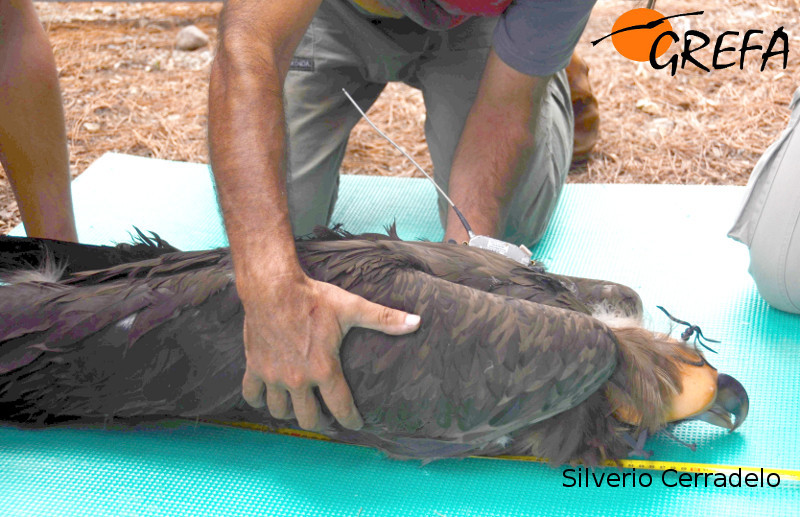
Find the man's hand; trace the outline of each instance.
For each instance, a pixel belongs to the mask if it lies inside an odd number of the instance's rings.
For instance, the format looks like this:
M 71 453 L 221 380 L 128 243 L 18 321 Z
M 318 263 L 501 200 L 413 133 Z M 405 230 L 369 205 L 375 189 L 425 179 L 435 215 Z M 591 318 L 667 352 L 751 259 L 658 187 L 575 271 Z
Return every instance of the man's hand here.
M 343 374 L 339 356 L 340 343 L 351 327 L 364 327 L 395 335 L 407 334 L 416 330 L 420 323 L 420 317 L 375 304 L 330 284 L 316 281 L 303 275 L 297 278 L 276 280 L 256 298 L 245 302 L 245 317 L 244 336 L 247 366 L 243 381 L 243 397 L 253 407 L 263 407 L 266 403 L 273 417 L 281 419 L 291 418 L 292 408 L 300 426 L 305 429 L 317 429 L 321 427 L 319 405 L 312 389 L 318 387 L 323 400 L 334 417 L 346 428 L 359 429 L 363 424 Z M 291 396 L 291 408 L 287 396 Z

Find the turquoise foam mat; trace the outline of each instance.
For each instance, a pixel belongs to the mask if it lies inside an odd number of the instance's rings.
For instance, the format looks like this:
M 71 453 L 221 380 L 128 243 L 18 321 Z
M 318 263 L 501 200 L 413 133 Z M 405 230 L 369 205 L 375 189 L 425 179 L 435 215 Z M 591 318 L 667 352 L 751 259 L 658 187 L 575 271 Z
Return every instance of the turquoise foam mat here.
M 136 515 L 181 516 L 208 515 L 377 516 L 680 515 L 700 511 L 707 515 L 798 515 L 799 485 L 784 478 L 778 488 L 667 487 L 654 471 L 650 487 L 564 487 L 564 470 L 533 463 L 476 459 L 439 461 L 428 465 L 387 460 L 379 452 L 358 447 L 200 424 L 185 423 L 119 430 L 61 428 L 29 432 L 0 426 L 0 515 L 29 516 L 72 515 Z M 667 331 L 671 325 L 654 305 L 665 305 L 674 315 L 700 325 L 707 336 L 724 341 L 710 358 L 714 365 L 738 378 L 747 388 L 752 402 L 748 421 L 733 435 L 699 422 L 677 427 L 676 435 L 699 445 L 696 453 L 660 435 L 647 442 L 656 460 L 800 470 L 800 415 L 797 410 L 800 369 L 796 353 L 800 344 L 800 317 L 771 309 L 759 296 L 747 272 L 747 250 L 725 237 L 744 191 L 738 187 L 623 185 L 567 185 L 547 234 L 533 252 L 555 272 L 614 280 L 631 286 L 641 293 L 653 329 Z M 101 158 L 72 184 L 81 241 L 99 243 L 128 240 L 132 225 L 155 231 L 181 249 L 198 249 L 226 244 L 207 167 L 111 154 Z M 424 180 L 344 176 L 333 220 L 353 232 L 378 231 L 395 220 L 403 239 L 441 239 L 434 189 Z M 615 469 L 597 469 L 598 474 L 621 472 Z

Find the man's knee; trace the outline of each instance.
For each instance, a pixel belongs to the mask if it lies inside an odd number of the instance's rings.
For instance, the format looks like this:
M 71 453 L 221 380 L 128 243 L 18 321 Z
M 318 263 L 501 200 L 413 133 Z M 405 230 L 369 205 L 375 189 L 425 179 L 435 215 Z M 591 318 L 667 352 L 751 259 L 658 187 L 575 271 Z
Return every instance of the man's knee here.
M 800 160 L 800 89 L 798 89 L 792 102 L 793 111 L 787 128 L 776 142 L 771 145 L 756 165 L 749 182 L 745 203 L 735 224 L 728 236 L 749 246 L 751 262 L 749 270 L 762 296 L 770 305 L 788 312 L 800 313 L 800 201 L 796 195 L 800 188 L 800 175 L 796 174 L 796 165 Z
M 598 102 L 592 91 L 589 79 L 589 67 L 575 52 L 566 70 L 571 93 L 571 98 L 574 116 L 574 130 L 573 161 L 583 161 L 589 159 L 589 154 L 598 140 L 600 120 Z
M 783 239 L 774 239 L 770 241 L 756 237 L 750 250 L 750 262 L 749 271 L 756 284 L 760 295 L 772 306 L 783 311 L 800 314 L 800 226 L 796 226 L 787 246 Z

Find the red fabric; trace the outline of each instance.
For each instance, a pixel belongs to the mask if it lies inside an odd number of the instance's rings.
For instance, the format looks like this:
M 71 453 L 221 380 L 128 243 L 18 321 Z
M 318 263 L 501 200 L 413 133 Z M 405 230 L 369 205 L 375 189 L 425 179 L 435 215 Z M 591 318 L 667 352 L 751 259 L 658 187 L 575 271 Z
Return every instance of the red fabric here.
M 438 3 L 449 12 L 467 15 L 498 16 L 503 13 L 512 2 L 512 0 L 438 0 Z

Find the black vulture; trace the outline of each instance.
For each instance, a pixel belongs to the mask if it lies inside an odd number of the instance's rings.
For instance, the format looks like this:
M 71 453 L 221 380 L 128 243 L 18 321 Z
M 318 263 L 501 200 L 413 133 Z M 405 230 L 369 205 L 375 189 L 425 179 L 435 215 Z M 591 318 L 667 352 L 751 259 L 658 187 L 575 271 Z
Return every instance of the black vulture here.
M 748 411 L 747 393 L 734 378 L 716 372 L 696 346 L 641 328 L 642 301 L 632 289 L 612 282 L 567 277 L 524 266 L 491 252 L 456 244 L 400 241 L 395 234 L 351 236 L 340 231 L 321 230 L 316 238 L 296 241 L 302 266 L 312 278 L 329 282 L 378 303 L 423 316 L 420 329 L 412 335 L 391 336 L 355 327 L 346 336 L 341 349 L 342 368 L 366 425 L 359 431 L 348 431 L 331 421 L 323 432 L 336 440 L 377 447 L 398 458 L 430 459 L 476 455 L 530 455 L 548 458 L 553 464 L 580 461 L 590 464 L 627 457 L 643 433 L 658 431 L 670 422 L 694 417 L 733 430 L 742 423 Z M 0 421 L 26 427 L 114 419 L 130 422 L 156 418 L 195 418 L 286 427 L 286 423 L 244 403 L 240 393 L 245 361 L 242 339 L 243 310 L 237 295 L 229 249 L 179 252 L 156 237 L 141 235 L 139 244 L 116 247 L 91 246 L 22 238 L 0 237 L 0 267 L 5 285 L 0 286 Z

